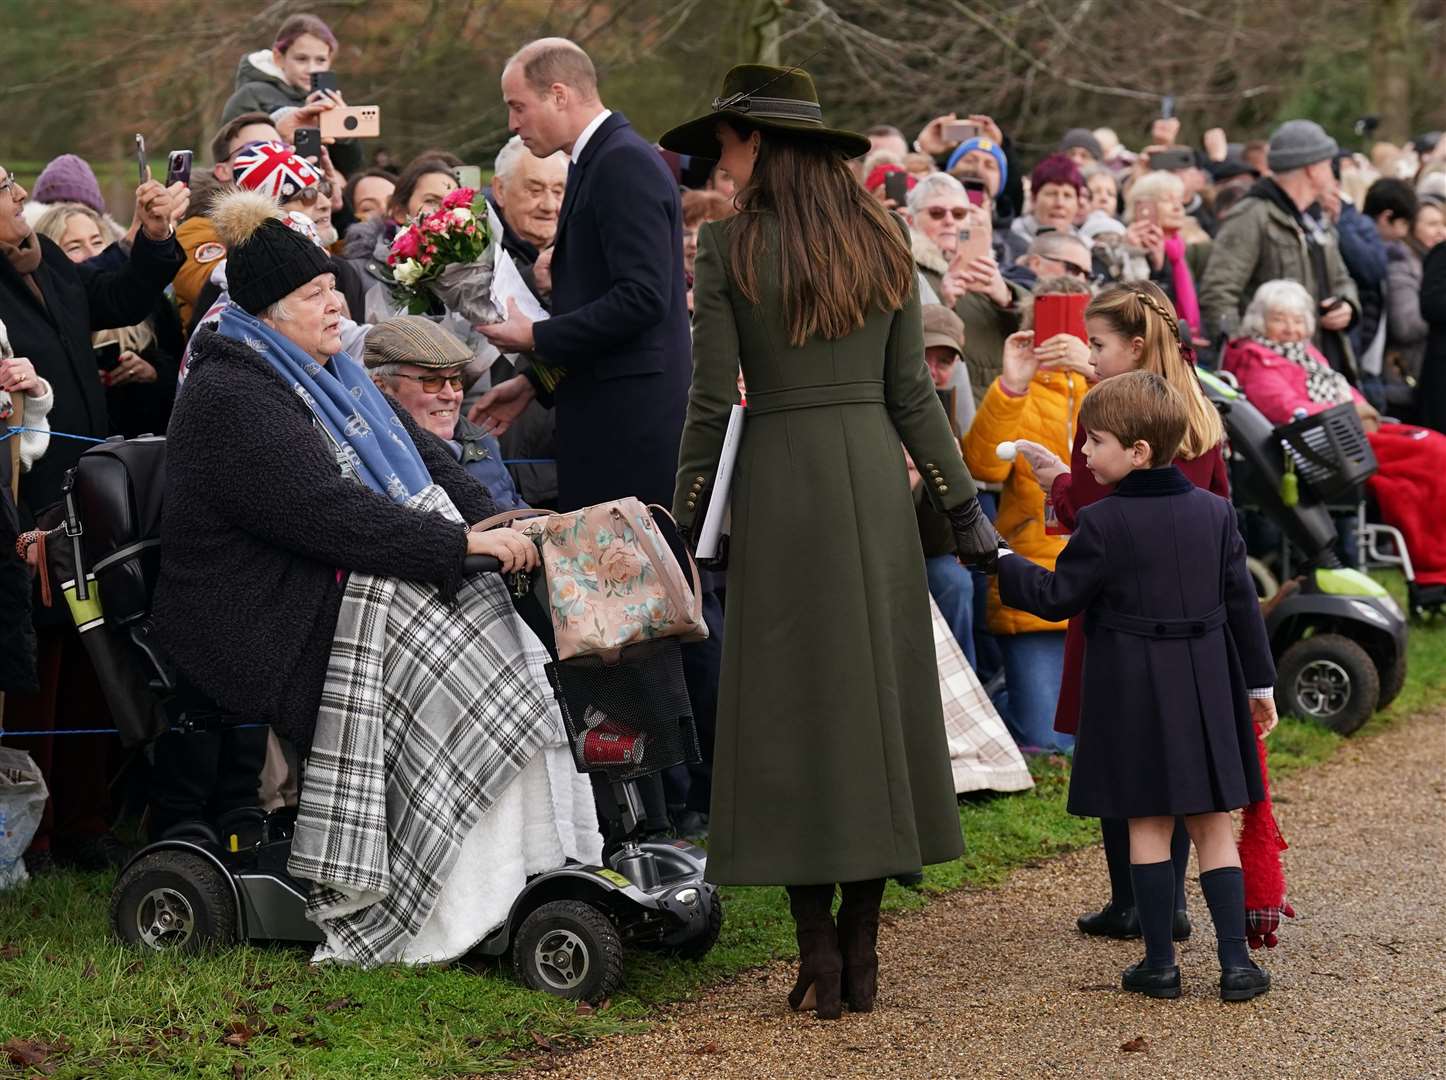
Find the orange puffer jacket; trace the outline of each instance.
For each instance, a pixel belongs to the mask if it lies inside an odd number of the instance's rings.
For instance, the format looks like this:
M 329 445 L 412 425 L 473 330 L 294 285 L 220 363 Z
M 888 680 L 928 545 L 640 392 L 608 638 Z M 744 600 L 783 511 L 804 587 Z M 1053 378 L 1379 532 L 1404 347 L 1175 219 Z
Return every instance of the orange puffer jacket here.
M 1006 394 L 997 378 L 986 392 L 962 445 L 966 464 L 976 481 L 1004 484 L 995 528 L 1016 552 L 1051 571 L 1068 537 L 1044 533 L 1044 496 L 1028 463 L 1021 457 L 1007 462 L 996 456 L 998 443 L 1026 438 L 1046 447 L 1069 462 L 1080 406 L 1089 384 L 1083 376 L 1072 372 L 1042 371 L 1035 375 L 1026 394 L 1016 397 Z M 995 635 L 1065 629 L 1066 622 L 1049 622 L 1031 614 L 1001 605 L 997 579 L 991 579 L 988 612 L 988 627 Z

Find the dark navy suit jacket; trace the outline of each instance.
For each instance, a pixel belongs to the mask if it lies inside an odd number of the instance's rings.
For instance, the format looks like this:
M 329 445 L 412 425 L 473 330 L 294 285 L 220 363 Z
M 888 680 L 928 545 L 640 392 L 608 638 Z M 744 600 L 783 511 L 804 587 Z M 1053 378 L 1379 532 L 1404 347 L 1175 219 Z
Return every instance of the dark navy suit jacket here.
M 627 495 L 670 505 L 691 374 L 691 346 L 682 255 L 680 199 L 677 184 L 656 149 L 636 133 L 621 114 L 612 113 L 592 135 L 569 173 L 552 263 L 552 317 L 534 327 L 536 350 L 545 361 L 568 371 L 555 393 L 560 509 L 564 511 Z

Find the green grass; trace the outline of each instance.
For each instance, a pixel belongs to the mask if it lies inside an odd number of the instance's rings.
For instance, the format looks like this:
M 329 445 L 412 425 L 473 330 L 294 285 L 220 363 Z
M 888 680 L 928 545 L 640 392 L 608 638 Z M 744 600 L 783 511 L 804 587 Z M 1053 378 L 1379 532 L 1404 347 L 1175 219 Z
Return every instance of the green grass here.
M 725 978 L 795 952 L 783 891 L 774 888 L 726 889 L 727 919 L 719 945 L 701 962 L 670 961 L 635 951 L 629 954 L 625 990 L 600 1011 L 579 1013 L 571 1004 L 523 989 L 497 964 L 364 972 L 309 967 L 305 951 L 285 947 L 239 948 L 201 957 L 143 955 L 113 943 L 106 927 L 109 881 L 105 875 L 56 874 L 0 896 L 0 1044 L 13 1037 L 53 1047 L 46 1060 L 56 1076 L 187 1077 L 442 1077 L 505 1071 L 543 1046 L 565 1047 L 583 1040 L 642 1028 L 658 1005 L 682 1000 Z M 1058 757 L 1032 761 L 1037 786 L 1030 793 L 966 800 L 959 810 L 968 848 L 961 860 L 929 869 L 921 894 L 890 886 L 884 902 L 893 909 L 917 908 L 944 890 L 998 885 L 1015 869 L 1097 841 L 1097 826 L 1064 812 L 1068 765 Z M 1357 739 L 1443 700 L 1446 689 L 1446 626 L 1412 627 L 1409 682 L 1397 702 L 1369 722 Z M 1329 759 L 1344 740 L 1316 725 L 1287 718 L 1271 738 L 1272 772 L 1276 776 Z M 26 1074 L 0 1053 L 0 1077 Z

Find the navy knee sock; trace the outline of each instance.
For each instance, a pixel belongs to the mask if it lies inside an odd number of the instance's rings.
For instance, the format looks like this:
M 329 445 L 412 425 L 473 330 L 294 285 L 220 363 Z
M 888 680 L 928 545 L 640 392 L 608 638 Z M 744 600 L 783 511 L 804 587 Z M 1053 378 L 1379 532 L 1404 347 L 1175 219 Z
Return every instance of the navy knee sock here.
M 1172 966 L 1176 963 L 1173 939 L 1173 926 L 1175 879 L 1175 870 L 1172 861 L 1167 860 L 1156 863 L 1132 864 L 1130 868 L 1134 889 L 1135 903 L 1146 948 L 1145 964 L 1146 968 L 1163 968 Z
M 1111 905 L 1116 908 L 1126 908 L 1134 906 L 1134 892 L 1131 877 L 1129 832 L 1127 819 L 1105 818 L 1100 821 L 1101 830 L 1111 889 Z
M 1247 968 L 1253 966 L 1246 943 L 1246 927 L 1243 872 L 1240 867 L 1222 867 L 1201 874 L 1200 883 L 1215 927 L 1219 960 L 1222 968 Z
M 1187 911 L 1185 887 L 1191 841 L 1183 818 L 1177 818 L 1171 846 L 1171 859 L 1176 876 L 1175 888 L 1174 911 Z

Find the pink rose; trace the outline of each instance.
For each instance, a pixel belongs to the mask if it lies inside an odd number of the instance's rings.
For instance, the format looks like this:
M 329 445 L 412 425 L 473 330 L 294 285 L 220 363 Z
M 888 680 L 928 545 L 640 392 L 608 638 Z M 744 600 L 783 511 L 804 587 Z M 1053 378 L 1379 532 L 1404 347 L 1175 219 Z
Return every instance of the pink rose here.
M 477 193 L 474 189 L 462 187 L 453 190 L 446 195 L 442 203 L 442 210 L 448 210 L 459 207 L 470 207 Z
M 421 240 L 420 234 L 413 225 L 399 233 L 390 246 L 389 263 L 393 263 L 398 260 L 417 257 L 420 252 Z
M 639 577 L 642 571 L 641 560 L 623 541 L 616 541 L 600 554 L 599 561 L 604 579 L 612 584 L 620 585 Z

